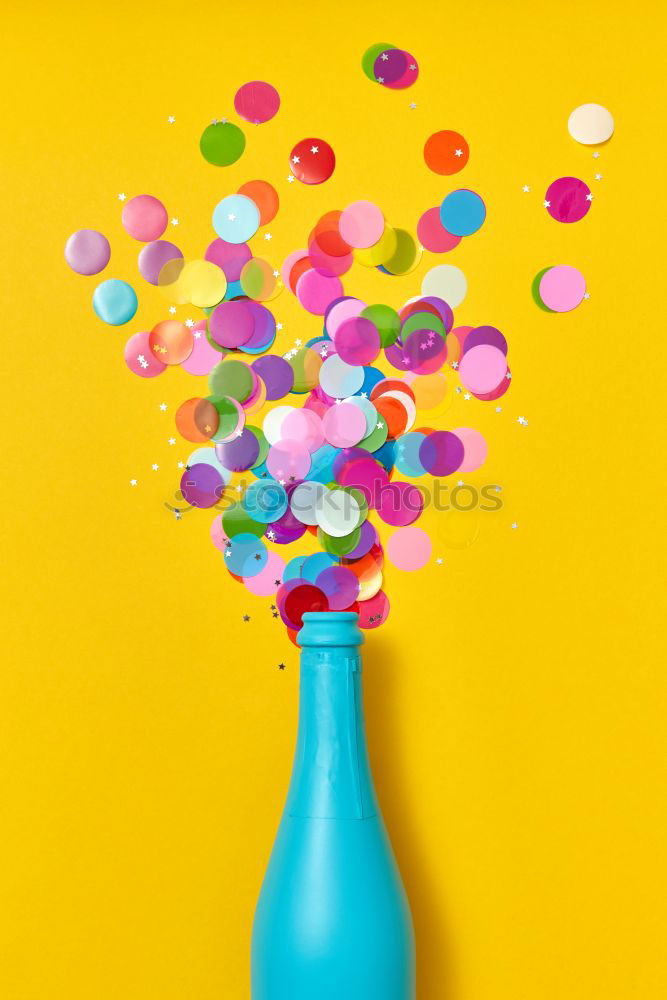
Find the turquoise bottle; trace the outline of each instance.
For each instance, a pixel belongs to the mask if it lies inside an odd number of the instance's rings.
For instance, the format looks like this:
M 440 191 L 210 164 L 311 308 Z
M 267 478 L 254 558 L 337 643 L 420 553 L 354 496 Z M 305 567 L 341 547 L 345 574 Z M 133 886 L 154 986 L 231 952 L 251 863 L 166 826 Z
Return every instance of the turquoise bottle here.
M 255 913 L 252 944 L 252 1000 L 412 1000 L 416 997 L 414 936 L 409 905 L 379 809 L 369 764 L 364 725 L 360 645 L 363 641 L 356 614 L 347 612 L 306 613 L 298 639 L 302 647 L 298 736 L 289 793 Z

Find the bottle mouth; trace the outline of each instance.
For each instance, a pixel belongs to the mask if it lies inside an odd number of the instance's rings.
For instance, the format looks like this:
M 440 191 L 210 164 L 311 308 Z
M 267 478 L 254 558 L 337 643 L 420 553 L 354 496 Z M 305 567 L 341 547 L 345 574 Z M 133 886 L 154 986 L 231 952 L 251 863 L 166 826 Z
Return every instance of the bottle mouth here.
M 303 626 L 296 637 L 300 647 L 349 646 L 360 646 L 364 641 L 364 636 L 358 625 L 358 616 L 357 612 L 341 611 L 319 611 L 315 612 L 304 612 L 303 617 Z

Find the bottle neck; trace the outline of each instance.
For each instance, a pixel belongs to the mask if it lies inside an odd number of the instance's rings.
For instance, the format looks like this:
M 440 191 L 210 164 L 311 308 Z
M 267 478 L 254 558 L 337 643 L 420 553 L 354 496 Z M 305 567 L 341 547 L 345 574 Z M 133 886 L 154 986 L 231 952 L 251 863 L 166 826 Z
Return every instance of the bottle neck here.
M 293 816 L 346 819 L 364 819 L 377 814 L 377 805 L 368 756 L 363 708 L 362 665 L 358 645 L 361 638 L 354 622 L 348 620 L 338 623 L 332 620 L 335 613 L 329 613 L 324 622 L 307 620 L 299 637 L 303 644 L 301 660 L 299 721 L 297 743 L 286 812 Z M 324 614 L 306 615 L 306 619 L 322 618 Z M 334 645 L 338 637 L 348 644 Z

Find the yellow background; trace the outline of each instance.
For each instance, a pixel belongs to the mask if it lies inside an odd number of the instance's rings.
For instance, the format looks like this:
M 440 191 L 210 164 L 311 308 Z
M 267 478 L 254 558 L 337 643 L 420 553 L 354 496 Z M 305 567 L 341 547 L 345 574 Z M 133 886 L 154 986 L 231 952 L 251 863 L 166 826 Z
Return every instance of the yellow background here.
M 491 453 L 481 481 L 502 484 L 503 512 L 482 516 L 479 539 L 467 549 L 446 548 L 431 513 L 435 561 L 416 576 L 387 572 L 393 611 L 387 627 L 371 634 L 365 651 L 368 728 L 377 785 L 413 906 L 419 941 L 419 1000 L 657 1000 L 667 992 L 665 899 L 664 462 L 664 142 L 663 33 L 658 3 L 250 3 L 33 3 L 3 12 L 2 225 L 4 500 L 0 520 L 3 596 L 0 761 L 0 995 L 5 1000 L 198 1000 L 248 997 L 248 949 L 253 908 L 284 797 L 296 730 L 298 657 L 268 607 L 229 580 L 208 537 L 210 515 L 195 511 L 178 522 L 166 511 L 187 445 L 169 446 L 175 408 L 196 383 L 178 371 L 149 382 L 130 376 L 121 357 L 126 335 L 165 318 L 165 300 L 141 282 L 139 312 L 127 330 L 104 327 L 89 307 L 95 279 L 74 275 L 63 262 L 64 239 L 78 227 L 99 227 L 113 242 L 108 275 L 136 280 L 136 244 L 121 230 L 119 194 L 156 193 L 181 224 L 166 234 L 194 256 L 209 243 L 211 206 L 247 179 L 263 177 L 277 185 L 282 201 L 271 244 L 252 244 L 277 262 L 299 245 L 320 213 L 364 196 L 378 202 L 394 225 L 414 227 L 420 214 L 461 183 L 482 192 L 489 210 L 485 228 L 441 260 L 464 268 L 471 287 L 456 322 L 497 324 L 508 336 L 514 381 L 501 410 L 459 397 L 437 426 L 476 425 L 488 435 Z M 253 77 L 272 81 L 283 96 L 279 117 L 248 133 L 244 158 L 226 171 L 209 167 L 198 153 L 198 135 L 209 120 L 233 115 L 234 90 Z M 582 268 L 592 297 L 571 315 L 547 315 L 535 306 L 529 288 L 536 271 L 555 262 Z M 411 50 L 422 72 L 411 91 L 388 93 L 363 77 L 359 60 L 367 45 L 383 40 Z M 285 182 L 291 144 L 310 134 L 330 140 L 339 159 L 332 181 L 314 189 Z M 589 216 L 577 226 L 556 225 L 540 205 L 549 182 L 565 173 L 588 180 L 596 195 Z M 458 178 L 440 178 L 426 170 L 420 148 L 432 130 L 462 130 L 471 145 L 470 163 Z M 597 160 L 566 133 L 568 113 L 588 100 L 610 107 L 618 129 Z M 415 273 L 395 280 L 357 266 L 345 280 L 348 293 L 397 305 L 416 293 L 432 256 Z M 283 351 L 320 329 L 286 291 L 275 303 Z

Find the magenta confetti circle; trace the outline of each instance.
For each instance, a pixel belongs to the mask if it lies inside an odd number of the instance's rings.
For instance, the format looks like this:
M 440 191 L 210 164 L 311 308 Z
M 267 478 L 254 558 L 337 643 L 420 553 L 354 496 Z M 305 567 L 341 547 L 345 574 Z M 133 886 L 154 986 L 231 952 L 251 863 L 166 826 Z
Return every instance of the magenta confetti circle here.
M 573 223 L 581 220 L 588 212 L 591 206 L 592 196 L 590 189 L 584 181 L 574 177 L 563 177 L 554 181 L 547 190 L 545 197 L 545 206 L 550 216 L 557 221 L 563 223 Z
M 381 341 L 379 333 L 375 325 L 368 319 L 358 316 L 346 320 L 338 326 L 333 339 L 337 352 L 341 359 L 351 365 L 366 365 L 371 363 L 378 357 L 381 347 Z
M 277 114 L 280 106 L 280 96 L 278 92 L 272 85 L 262 81 L 251 81 L 240 87 L 234 98 L 234 106 L 238 115 L 246 121 L 252 124 L 259 124 L 267 122 Z
M 449 475 L 458 470 L 463 462 L 465 453 L 463 443 L 454 433 L 447 431 L 434 431 L 426 436 L 419 448 L 419 459 L 425 470 L 435 477 Z
M 216 306 L 209 318 L 209 332 L 212 339 L 221 346 L 230 349 L 239 347 L 249 342 L 254 330 L 254 320 L 252 314 L 243 301 L 226 301 Z

